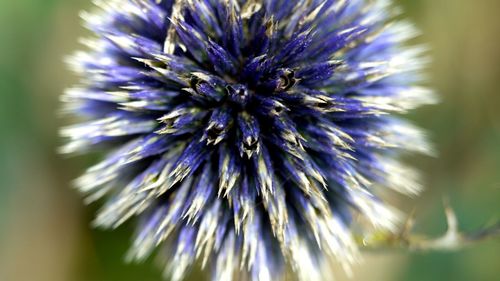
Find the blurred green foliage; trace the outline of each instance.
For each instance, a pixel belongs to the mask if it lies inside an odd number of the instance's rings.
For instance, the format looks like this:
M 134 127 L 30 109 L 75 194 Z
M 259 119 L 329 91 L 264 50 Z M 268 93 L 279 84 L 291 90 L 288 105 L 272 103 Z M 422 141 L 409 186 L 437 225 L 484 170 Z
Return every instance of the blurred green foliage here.
M 91 160 L 86 158 L 64 159 L 54 153 L 60 142 L 57 136 L 57 129 L 63 122 L 57 118 L 58 95 L 76 80 L 63 65 L 63 57 L 78 48 L 77 38 L 85 33 L 78 17 L 78 11 L 91 5 L 89 0 L 19 0 L 0 2 L 0 246 L 0 280 L 15 281 L 106 281 L 159 280 L 161 272 L 152 266 L 153 260 L 141 265 L 125 265 L 123 259 L 133 230 L 130 224 L 113 231 L 91 230 L 89 224 L 98 206 L 84 207 L 77 193 L 69 188 L 69 183 Z M 437 158 L 410 158 L 426 177 L 427 191 L 417 200 L 401 199 L 406 211 L 417 209 L 417 232 L 439 235 L 446 229 L 441 200 L 443 195 L 449 196 L 464 230 L 474 230 L 499 217 L 500 183 L 500 96 L 498 92 L 500 84 L 500 19 L 496 14 L 500 9 L 500 2 L 493 0 L 420 0 L 399 0 L 408 15 L 424 33 L 418 41 L 430 44 L 434 61 L 429 71 L 430 85 L 435 88 L 442 98 L 442 104 L 420 110 L 410 116 L 416 123 L 428 129 L 439 153 Z M 417 281 L 449 280 L 460 281 L 478 280 L 496 281 L 499 275 L 500 246 L 498 241 L 490 241 L 460 252 L 440 253 L 390 253 L 370 254 L 366 263 L 356 268 L 355 280 L 390 280 Z M 199 280 L 203 273 L 195 273 L 192 279 Z

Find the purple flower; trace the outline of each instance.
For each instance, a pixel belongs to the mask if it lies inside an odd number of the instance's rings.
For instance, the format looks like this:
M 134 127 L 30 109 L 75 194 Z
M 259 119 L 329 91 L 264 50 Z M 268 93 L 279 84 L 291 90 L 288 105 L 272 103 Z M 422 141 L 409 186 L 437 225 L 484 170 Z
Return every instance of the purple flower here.
M 61 129 L 68 142 L 61 150 L 65 153 L 84 153 L 102 149 L 112 151 L 75 182 L 90 202 L 105 197 L 107 201 L 95 220 L 96 227 L 113 228 L 134 217 L 141 219 L 129 257 L 137 261 L 147 257 L 161 244 L 160 253 L 167 257 L 166 274 L 174 280 L 181 280 L 196 261 L 212 268 L 212 280 L 279 280 L 289 268 L 299 280 L 319 280 L 325 277 L 328 262 L 333 256 L 347 268 L 358 256 L 352 226 L 368 231 L 372 229 L 396 230 L 398 214 L 376 195 L 388 188 L 411 196 L 419 193 L 418 173 L 397 160 L 402 151 L 429 153 L 429 147 L 421 131 L 398 116 L 434 100 L 432 93 L 422 86 L 420 71 L 427 61 L 423 46 L 404 46 L 405 42 L 418 34 L 411 24 L 394 18 L 400 14 L 387 0 L 187 0 L 183 1 L 141 0 L 95 1 L 99 11 L 81 14 L 87 26 L 96 36 L 82 40 L 89 50 L 76 53 L 68 62 L 81 79 L 80 84 L 63 94 L 64 111 L 82 117 L 85 122 Z

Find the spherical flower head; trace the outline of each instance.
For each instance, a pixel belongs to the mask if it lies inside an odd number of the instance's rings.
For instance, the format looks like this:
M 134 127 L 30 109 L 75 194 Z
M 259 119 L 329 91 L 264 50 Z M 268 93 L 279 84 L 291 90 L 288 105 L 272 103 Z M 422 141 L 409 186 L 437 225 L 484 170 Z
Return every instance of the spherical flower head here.
M 347 267 L 359 257 L 352 228 L 396 230 L 398 214 L 379 197 L 388 188 L 411 196 L 419 192 L 418 173 L 397 160 L 402 151 L 429 153 L 429 148 L 422 132 L 398 116 L 421 105 L 434 102 L 431 92 L 423 87 L 420 71 L 427 61 L 422 46 L 407 47 L 405 42 L 418 34 L 410 23 L 395 19 L 400 13 L 385 0 L 124 0 L 96 1 L 97 12 L 81 13 L 86 25 L 96 36 L 82 40 L 89 48 L 70 57 L 69 63 L 81 78 L 80 84 L 63 95 L 64 111 L 82 117 L 85 122 L 61 129 L 68 142 L 62 149 L 65 154 L 107 150 L 111 152 L 77 180 L 76 185 L 90 202 L 104 197 L 108 199 L 95 221 L 96 227 L 113 228 L 132 218 L 138 218 L 137 233 L 128 257 L 141 261 L 156 249 L 166 260 L 166 275 L 174 280 L 182 280 L 194 264 L 212 268 L 212 280 L 280 280 L 290 269 L 299 280 L 326 280 L 325 266 L 333 257 Z

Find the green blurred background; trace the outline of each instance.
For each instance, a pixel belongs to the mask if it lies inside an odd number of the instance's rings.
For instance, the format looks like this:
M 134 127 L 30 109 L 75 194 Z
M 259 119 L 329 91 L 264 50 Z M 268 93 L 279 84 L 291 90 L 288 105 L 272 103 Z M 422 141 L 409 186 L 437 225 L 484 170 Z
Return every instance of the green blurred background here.
M 113 232 L 90 229 L 89 223 L 98 206 L 84 207 L 76 191 L 69 189 L 69 184 L 89 163 L 91 159 L 79 158 L 64 159 L 54 152 L 61 141 L 57 135 L 57 128 L 63 123 L 55 114 L 60 93 L 76 80 L 63 65 L 63 57 L 78 48 L 77 38 L 85 33 L 78 17 L 78 11 L 90 6 L 90 0 L 1 0 L 0 5 L 0 281 L 103 281 L 160 280 L 160 272 L 150 263 L 138 265 L 126 265 L 122 260 L 130 241 L 131 225 L 127 225 Z M 427 129 L 439 152 L 439 157 L 410 159 L 425 173 L 427 189 L 423 196 L 413 201 L 403 199 L 401 205 L 406 212 L 416 207 L 418 220 L 417 231 L 437 235 L 446 230 L 441 200 L 444 194 L 449 197 L 460 219 L 462 230 L 474 230 L 500 217 L 500 24 L 500 0 L 398 0 L 406 10 L 406 15 L 415 21 L 424 34 L 418 41 L 430 43 L 434 62 L 429 72 L 432 85 L 441 94 L 442 104 L 421 109 L 410 117 Z M 387 281 L 481 280 L 490 281 L 500 280 L 500 244 L 498 239 L 483 243 L 459 252 L 445 253 L 408 253 L 402 252 L 366 253 L 364 264 L 356 267 L 354 280 Z M 195 271 L 191 280 L 199 280 L 203 274 Z

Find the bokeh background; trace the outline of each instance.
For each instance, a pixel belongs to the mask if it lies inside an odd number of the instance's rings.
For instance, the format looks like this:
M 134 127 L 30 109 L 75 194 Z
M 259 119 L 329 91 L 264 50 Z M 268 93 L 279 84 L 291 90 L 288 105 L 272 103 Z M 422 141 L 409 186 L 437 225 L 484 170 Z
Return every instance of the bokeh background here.
M 161 273 L 151 263 L 127 265 L 122 260 L 130 241 L 131 225 L 126 225 L 113 232 L 90 229 L 89 224 L 98 206 L 84 207 L 78 194 L 69 187 L 70 180 L 78 175 L 92 160 L 84 157 L 66 159 L 56 154 L 56 147 L 62 143 L 56 131 L 64 121 L 57 118 L 58 95 L 77 79 L 64 67 L 63 57 L 78 48 L 77 38 L 85 33 L 78 17 L 78 11 L 90 7 L 90 0 L 1 0 L 0 5 L 0 281 L 145 281 L 160 280 Z M 411 18 L 424 33 L 419 42 L 427 42 L 432 48 L 434 62 L 429 71 L 432 86 L 439 92 L 442 102 L 438 105 L 420 109 L 409 117 L 427 129 L 439 152 L 438 158 L 421 157 L 410 159 L 425 173 L 427 189 L 423 196 L 415 200 L 402 200 L 401 207 L 407 211 L 415 208 L 417 212 L 417 231 L 438 236 L 446 227 L 441 200 L 443 196 L 448 196 L 459 217 L 462 229 L 469 230 L 478 229 L 500 217 L 500 39 L 500 0 L 398 0 L 399 4 L 405 8 L 407 17 Z M 399 251 L 367 253 L 364 264 L 356 267 L 353 280 L 388 281 L 480 280 L 489 281 L 500 280 L 500 243 L 498 239 L 478 244 L 460 252 L 430 253 L 410 253 Z M 191 280 L 200 280 L 204 273 L 194 272 Z

